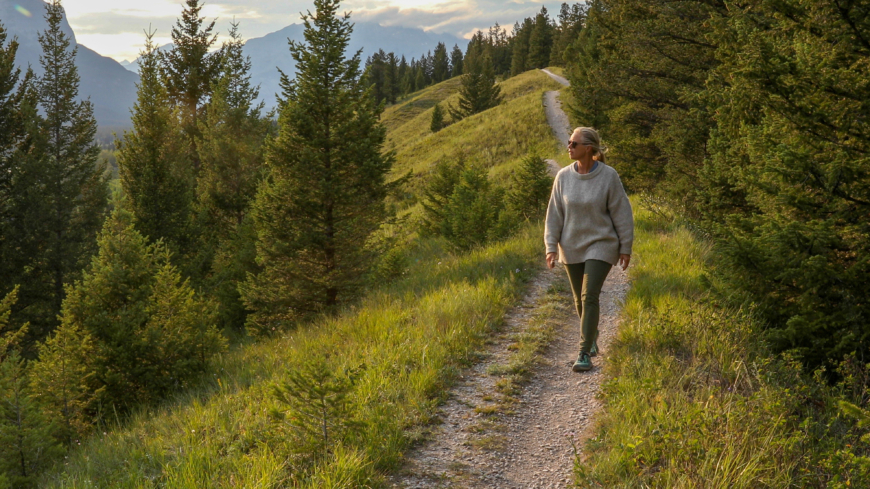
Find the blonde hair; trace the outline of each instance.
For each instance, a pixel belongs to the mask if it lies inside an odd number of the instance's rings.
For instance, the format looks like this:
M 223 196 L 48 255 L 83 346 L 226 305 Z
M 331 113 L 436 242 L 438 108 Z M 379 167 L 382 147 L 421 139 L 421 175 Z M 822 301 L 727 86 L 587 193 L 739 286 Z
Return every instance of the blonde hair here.
M 593 147 L 594 151 L 593 155 L 595 160 L 605 163 L 605 154 L 608 150 L 607 146 L 601 143 L 600 137 L 598 133 L 594 128 L 588 127 L 578 127 L 574 129 L 573 133 L 580 135 L 579 144 L 591 146 Z

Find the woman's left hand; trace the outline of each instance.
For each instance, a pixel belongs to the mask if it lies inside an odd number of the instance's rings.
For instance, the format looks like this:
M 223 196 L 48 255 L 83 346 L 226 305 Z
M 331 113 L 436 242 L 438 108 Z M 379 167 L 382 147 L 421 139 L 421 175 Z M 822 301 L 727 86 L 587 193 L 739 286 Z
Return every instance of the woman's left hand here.
M 624 271 L 628 268 L 631 256 L 632 255 L 624 254 L 620 254 L 619 257 L 618 264 L 622 269 Z

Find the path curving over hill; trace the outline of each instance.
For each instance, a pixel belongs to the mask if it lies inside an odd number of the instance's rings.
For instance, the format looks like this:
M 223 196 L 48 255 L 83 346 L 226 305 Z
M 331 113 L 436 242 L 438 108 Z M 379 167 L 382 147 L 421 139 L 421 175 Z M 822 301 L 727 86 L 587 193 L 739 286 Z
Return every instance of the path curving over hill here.
M 560 91 L 547 91 L 544 95 L 543 103 L 548 124 L 550 125 L 553 134 L 557 141 L 562 144 L 566 144 L 571 135 L 570 122 L 562 107 L 559 99 Z M 569 85 L 568 80 L 545 69 L 540 70 L 565 87 Z M 561 168 L 555 160 L 547 160 L 553 175 Z
M 554 488 L 573 487 L 573 467 L 577 449 L 582 451 L 582 441 L 591 435 L 593 416 L 602 405 L 596 396 L 604 379 L 603 366 L 607 363 L 609 347 L 618 329 L 622 305 L 629 287 L 626 273 L 614 266 L 602 290 L 599 345 L 603 353 L 593 359 L 593 371 L 578 374 L 570 370 L 578 351 L 579 323 L 563 267 L 551 270 L 542 269 L 532 281 L 523 300 L 506 315 L 503 328 L 492 339 L 480 362 L 463 373 L 461 380 L 448 394 L 448 400 L 440 409 L 439 424 L 431 428 L 426 441 L 407 454 L 405 468 L 389 482 L 395 488 Z M 557 92 L 547 92 L 554 95 L 547 105 L 548 119 L 556 137 L 568 138 L 567 118 L 558 104 Z M 537 357 L 524 363 L 520 357 L 521 344 L 531 338 L 539 338 L 540 344 Z M 548 160 L 554 175 L 560 168 L 554 160 Z M 520 378 L 524 381 L 513 385 L 510 380 Z M 540 259 L 544 263 L 543 245 Z

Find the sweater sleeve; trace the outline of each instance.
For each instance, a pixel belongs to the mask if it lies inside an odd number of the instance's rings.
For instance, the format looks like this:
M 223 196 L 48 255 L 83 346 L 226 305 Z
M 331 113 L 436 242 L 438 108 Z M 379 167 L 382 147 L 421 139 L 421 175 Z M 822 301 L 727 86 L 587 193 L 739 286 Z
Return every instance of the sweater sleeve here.
M 554 181 L 546 214 L 544 238 L 546 250 L 546 253 L 558 253 L 558 244 L 560 240 L 564 224 L 564 215 L 563 202 L 561 194 L 561 187 L 559 184 L 559 177 L 558 174 Z
M 608 210 L 619 240 L 619 254 L 624 254 L 631 255 L 634 235 L 634 224 L 632 207 L 619 177 L 614 171 L 614 177 L 608 193 Z

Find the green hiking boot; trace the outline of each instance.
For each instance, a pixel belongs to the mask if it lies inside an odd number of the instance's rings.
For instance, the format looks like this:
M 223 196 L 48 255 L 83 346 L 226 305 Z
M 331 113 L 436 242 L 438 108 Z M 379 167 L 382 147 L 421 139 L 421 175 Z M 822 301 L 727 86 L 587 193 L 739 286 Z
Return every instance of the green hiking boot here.
M 593 367 L 589 353 L 585 352 L 580 352 L 578 358 L 573 365 L 572 370 L 575 372 L 590 371 Z
M 597 345 L 597 341 L 598 340 L 594 341 L 589 353 L 590 358 L 591 357 L 595 357 L 599 352 Z

